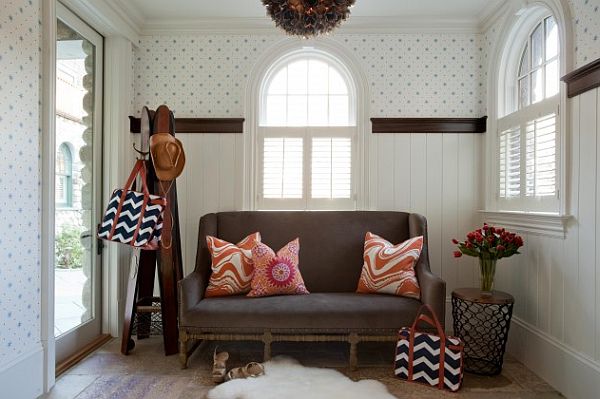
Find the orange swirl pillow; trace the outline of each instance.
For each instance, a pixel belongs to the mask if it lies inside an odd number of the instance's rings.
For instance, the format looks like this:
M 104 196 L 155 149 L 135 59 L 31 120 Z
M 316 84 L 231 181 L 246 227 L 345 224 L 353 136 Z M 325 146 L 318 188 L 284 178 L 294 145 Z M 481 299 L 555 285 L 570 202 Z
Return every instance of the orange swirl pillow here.
M 364 253 L 364 263 L 357 290 L 358 293 L 372 293 L 389 294 L 420 299 L 420 289 L 414 267 L 420 256 L 423 245 L 423 236 L 412 238 L 396 246 L 376 235 L 369 232 L 365 236 Z
M 254 268 L 251 251 L 257 242 L 261 241 L 260 232 L 251 234 L 235 245 L 231 243 L 212 236 L 206 237 L 208 247 L 212 260 L 212 271 L 207 289 L 205 295 L 207 297 L 215 297 L 245 294 L 250 291 Z
M 251 290 L 247 297 L 259 297 L 279 295 L 309 294 L 299 270 L 299 239 L 297 238 L 278 251 L 277 254 L 269 247 L 263 243 L 257 243 L 252 249 L 252 258 L 254 263 L 255 269 L 251 284 Z

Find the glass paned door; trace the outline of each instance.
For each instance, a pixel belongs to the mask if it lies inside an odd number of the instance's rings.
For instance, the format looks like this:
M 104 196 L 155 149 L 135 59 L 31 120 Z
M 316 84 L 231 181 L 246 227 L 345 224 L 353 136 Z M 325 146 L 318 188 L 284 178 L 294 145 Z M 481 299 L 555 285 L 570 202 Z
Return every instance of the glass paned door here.
M 56 339 L 56 359 L 59 363 L 101 334 L 100 259 L 95 231 L 99 218 L 99 196 L 101 188 L 101 139 L 102 69 L 103 41 L 100 35 L 61 5 L 57 5 L 56 82 L 55 214 L 55 318 L 54 331 Z

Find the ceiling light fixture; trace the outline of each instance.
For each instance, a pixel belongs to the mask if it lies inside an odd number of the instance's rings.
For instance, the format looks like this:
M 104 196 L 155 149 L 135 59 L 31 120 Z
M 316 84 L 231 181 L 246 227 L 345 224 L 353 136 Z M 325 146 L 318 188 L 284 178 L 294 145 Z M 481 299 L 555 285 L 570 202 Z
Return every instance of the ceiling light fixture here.
M 276 25 L 291 35 L 307 37 L 316 36 L 324 33 L 328 33 L 337 27 L 350 16 L 350 9 L 354 4 L 356 0 L 262 0 L 263 5 L 266 7 L 268 15 L 272 18 Z

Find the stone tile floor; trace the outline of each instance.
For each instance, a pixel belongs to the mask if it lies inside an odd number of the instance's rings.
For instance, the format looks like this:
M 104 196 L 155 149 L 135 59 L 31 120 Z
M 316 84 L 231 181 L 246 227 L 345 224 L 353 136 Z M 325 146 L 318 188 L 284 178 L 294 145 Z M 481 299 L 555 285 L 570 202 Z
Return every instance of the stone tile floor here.
M 45 399 L 82 399 L 119 398 L 182 399 L 190 398 L 201 399 L 214 386 L 210 377 L 214 343 L 202 344 L 190 360 L 190 367 L 184 371 L 180 369 L 177 356 L 164 357 L 161 336 L 136 342 L 136 347 L 128 357 L 119 353 L 120 340 L 114 339 L 60 377 L 54 388 Z M 386 385 L 391 393 L 399 398 L 414 399 L 446 398 L 453 399 L 496 399 L 500 398 L 523 399 L 557 399 L 563 397 L 524 366 L 513 359 L 506 357 L 503 373 L 495 377 L 484 377 L 466 374 L 462 390 L 458 393 L 446 392 L 420 385 L 399 380 L 393 376 L 391 360 L 394 349 L 393 343 L 364 343 L 359 345 L 359 369 L 353 372 L 348 369 L 348 346 L 344 344 L 318 343 L 274 343 L 273 356 L 284 355 L 294 357 L 307 366 L 336 368 L 353 379 L 377 379 Z M 230 352 L 228 367 L 240 366 L 250 361 L 262 359 L 262 344 L 250 342 L 218 342 L 219 348 Z

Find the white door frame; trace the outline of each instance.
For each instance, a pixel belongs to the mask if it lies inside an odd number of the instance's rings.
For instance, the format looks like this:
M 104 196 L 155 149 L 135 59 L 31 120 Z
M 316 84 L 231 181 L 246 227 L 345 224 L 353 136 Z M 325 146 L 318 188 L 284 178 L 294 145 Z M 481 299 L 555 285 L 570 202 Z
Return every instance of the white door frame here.
M 60 0 L 64 5 L 104 36 L 104 159 L 104 189 L 122 184 L 125 167 L 133 158 L 130 150 L 133 138 L 128 133 L 128 117 L 133 111 L 130 103 L 134 93 L 132 85 L 133 73 L 133 44 L 139 40 L 139 29 L 128 19 L 103 2 L 83 2 L 79 0 Z M 54 213 L 47 210 L 54 210 L 54 196 L 55 102 L 56 16 L 56 0 L 42 0 L 42 97 L 41 102 L 42 124 L 42 204 L 41 335 L 42 344 L 44 351 L 44 391 L 48 392 L 55 383 L 54 295 Z M 109 245 L 104 251 L 102 283 L 103 290 L 102 309 L 102 331 L 117 337 L 120 333 L 122 315 L 120 304 L 124 300 L 128 261 L 127 251 Z
M 102 283 L 101 274 L 103 269 L 100 256 L 96 255 L 98 242 L 95 238 L 95 225 L 100 222 L 99 208 L 103 207 L 100 203 L 103 197 L 102 176 L 103 115 L 103 74 L 104 64 L 103 59 L 104 55 L 103 46 L 104 38 L 63 5 L 58 2 L 56 10 L 57 17 L 73 30 L 95 46 L 94 63 L 94 103 L 92 129 L 93 129 L 92 150 L 93 158 L 92 171 L 92 213 L 95 217 L 90 228 L 92 244 L 91 249 L 93 260 L 90 278 L 92 282 L 92 300 L 91 307 L 93 318 L 79 325 L 74 329 L 64 334 L 55 341 L 55 356 L 60 361 L 67 356 L 64 352 L 69 348 L 80 348 L 91 341 L 90 334 L 100 335 L 102 328 L 102 316 L 101 307 Z M 52 154 L 48 154 L 49 158 L 54 158 Z M 100 159 L 100 168 L 97 163 Z

